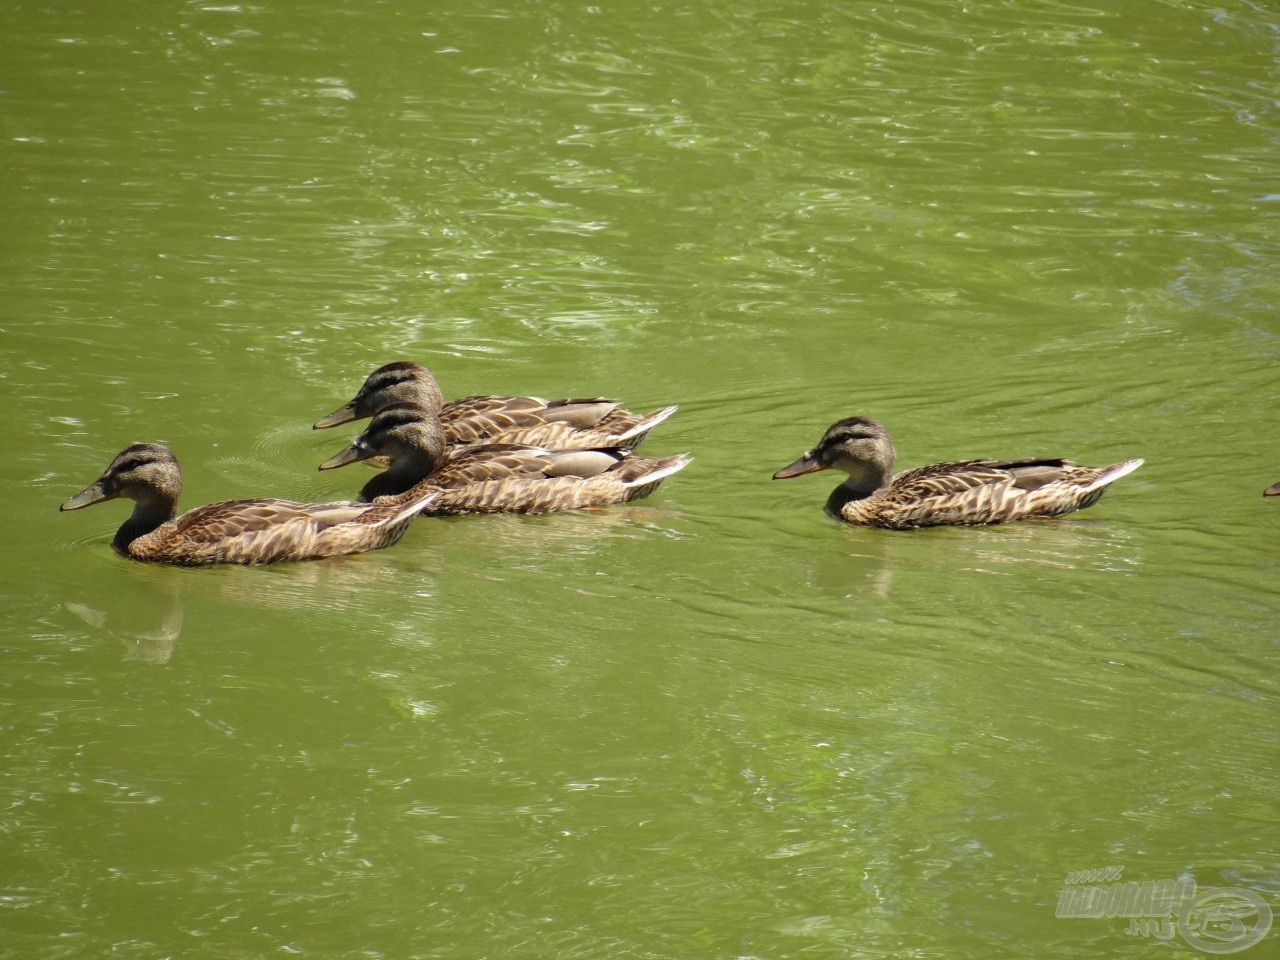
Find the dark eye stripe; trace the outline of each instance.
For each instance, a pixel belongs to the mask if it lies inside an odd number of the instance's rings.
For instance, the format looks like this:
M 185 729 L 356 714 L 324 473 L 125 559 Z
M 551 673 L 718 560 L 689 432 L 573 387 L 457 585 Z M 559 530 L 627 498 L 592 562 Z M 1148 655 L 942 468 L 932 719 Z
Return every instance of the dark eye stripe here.
M 397 374 L 389 373 L 381 376 L 368 386 L 370 390 L 379 390 L 405 383 L 415 379 L 411 374 L 403 373 Z
M 424 411 L 414 408 L 396 408 L 392 407 L 379 413 L 370 432 L 422 422 L 424 418 Z

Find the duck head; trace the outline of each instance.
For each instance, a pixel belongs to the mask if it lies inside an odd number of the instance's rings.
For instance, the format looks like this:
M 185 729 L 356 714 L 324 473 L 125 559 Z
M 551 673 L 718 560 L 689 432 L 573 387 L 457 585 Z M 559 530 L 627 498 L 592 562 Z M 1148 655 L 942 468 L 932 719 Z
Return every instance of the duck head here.
M 401 493 L 418 483 L 434 470 L 445 451 L 445 441 L 437 413 L 430 408 L 414 403 L 395 403 L 376 413 L 367 428 L 344 449 L 321 464 L 319 470 L 334 469 L 377 456 L 386 457 L 390 462 L 388 469 L 370 480 L 361 493 L 362 499 L 371 500 L 376 497 Z
M 892 475 L 896 454 L 887 430 L 877 421 L 862 417 L 852 417 L 837 422 L 827 429 L 820 441 L 800 458 L 773 474 L 774 479 L 784 479 L 822 470 L 837 469 L 849 475 L 843 485 L 862 492 L 868 493 L 886 484 Z
M 371 373 L 351 401 L 314 423 L 313 429 L 324 429 L 372 416 L 386 407 L 399 403 L 414 403 L 438 414 L 443 404 L 442 392 L 431 371 L 423 365 L 410 361 L 399 361 L 384 365 Z
M 116 456 L 98 480 L 60 505 L 60 511 L 78 510 L 102 502 L 122 497 L 133 500 L 140 505 L 172 509 L 181 493 L 182 483 L 178 462 L 170 450 L 161 444 L 139 443 L 130 446 Z

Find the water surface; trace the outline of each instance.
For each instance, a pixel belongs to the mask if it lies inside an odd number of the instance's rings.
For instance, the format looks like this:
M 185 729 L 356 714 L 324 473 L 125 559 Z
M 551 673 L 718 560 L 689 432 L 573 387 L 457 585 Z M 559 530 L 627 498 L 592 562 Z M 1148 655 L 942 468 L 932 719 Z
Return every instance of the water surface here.
M 941 958 L 1150 956 L 1157 948 L 1115 920 L 1054 917 L 1067 873 L 1115 864 L 1133 881 L 1192 876 L 1201 887 L 1248 887 L 1277 902 L 1277 502 L 1259 496 L 1280 474 L 1274 428 L 1280 354 L 1275 16 L 1252 3 L 808 3 L 219 5 L 168 1 L 142 6 L 10 3 L 1 22 L 0 375 L 11 426 L 0 471 L 12 496 L 0 552 L 5 610 L 0 688 L 0 955 L 16 957 L 934 957 Z M 377 364 L 402 357 L 430 364 L 451 396 L 488 392 L 621 396 L 634 408 L 682 405 L 645 449 L 697 458 L 650 499 L 596 515 L 423 520 L 396 549 L 347 560 L 265 569 L 168 570 L 122 561 L 108 549 L 122 505 L 59 516 L 55 508 L 135 439 L 170 443 L 185 467 L 184 505 L 240 496 L 347 497 L 365 475 L 314 470 L 351 432 L 309 430 Z M 1146 457 L 1098 506 L 1067 521 L 902 533 L 844 528 L 823 516 L 827 476 L 768 481 L 837 419 L 860 413 L 889 424 L 903 465 L 973 456 L 1068 456 L 1091 464 Z M 1202 956 L 1176 937 L 1169 956 Z

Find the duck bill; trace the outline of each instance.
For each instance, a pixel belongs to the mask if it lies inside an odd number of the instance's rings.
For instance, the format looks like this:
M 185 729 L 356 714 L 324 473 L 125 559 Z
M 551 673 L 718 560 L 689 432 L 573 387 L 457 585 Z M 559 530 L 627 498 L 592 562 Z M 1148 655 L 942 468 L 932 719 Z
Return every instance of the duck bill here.
M 99 480 L 62 503 L 59 509 L 63 512 L 77 510 L 117 497 L 118 494 L 107 491 L 103 480 Z
M 313 425 L 313 429 L 325 429 L 341 425 L 359 419 L 354 400 L 348 403 L 322 418 Z
M 339 468 L 357 462 L 367 460 L 377 455 L 377 451 L 353 443 L 343 450 L 323 462 L 319 467 L 321 471 Z
M 823 470 L 829 469 L 830 465 L 817 458 L 810 452 L 779 470 L 773 475 L 773 479 L 785 479 Z

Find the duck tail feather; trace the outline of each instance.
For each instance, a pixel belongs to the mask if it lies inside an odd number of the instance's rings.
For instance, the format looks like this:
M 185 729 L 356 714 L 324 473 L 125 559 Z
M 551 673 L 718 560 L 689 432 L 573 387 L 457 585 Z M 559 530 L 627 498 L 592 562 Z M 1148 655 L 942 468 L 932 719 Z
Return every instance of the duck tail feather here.
M 415 515 L 427 506 L 439 496 L 440 490 L 433 490 L 413 499 L 404 505 L 403 509 L 398 512 L 395 516 L 393 522 L 397 522 L 408 517 Z
M 1144 459 L 1136 458 L 1106 467 L 1100 475 L 1085 488 L 1086 491 L 1091 491 L 1108 485 L 1120 478 L 1136 470 L 1144 464 Z
M 638 423 L 617 437 L 618 441 L 623 441 L 644 436 L 655 427 L 664 421 L 677 411 L 678 405 L 672 405 L 657 410 L 641 419 Z
M 663 459 L 653 469 L 638 477 L 623 482 L 625 487 L 634 487 L 657 482 L 683 469 L 693 458 L 688 454 L 682 454 Z

